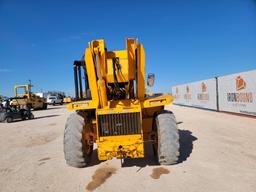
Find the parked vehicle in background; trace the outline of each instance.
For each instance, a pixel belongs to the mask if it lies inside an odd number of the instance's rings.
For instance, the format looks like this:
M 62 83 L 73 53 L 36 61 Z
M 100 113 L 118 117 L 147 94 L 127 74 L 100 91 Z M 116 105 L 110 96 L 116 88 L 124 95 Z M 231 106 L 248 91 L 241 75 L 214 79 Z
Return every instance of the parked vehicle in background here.
M 36 95 L 42 98 L 47 98 L 47 96 L 48 94 L 44 92 L 36 92 L 38 93 L 33 93 Z
M 7 101 L 8 103 L 9 98 L 2 98 L 0 101 L 0 105 L 3 104 L 1 105 L 6 106 Z
M 0 103 L 1 103 L 7 100 L 9 98 L 1 95 L 0 95 Z
M 9 123 L 13 122 L 13 121 L 18 119 L 23 120 L 30 119 L 34 119 L 34 116 L 31 111 L 29 107 L 25 108 L 21 108 L 21 106 L 13 106 L 9 105 L 6 107 L 3 106 L 3 104 L 0 104 L 0 122 L 4 122 Z
M 47 104 L 52 105 L 60 104 L 61 106 L 63 103 L 63 99 L 58 96 L 48 96 L 47 99 Z

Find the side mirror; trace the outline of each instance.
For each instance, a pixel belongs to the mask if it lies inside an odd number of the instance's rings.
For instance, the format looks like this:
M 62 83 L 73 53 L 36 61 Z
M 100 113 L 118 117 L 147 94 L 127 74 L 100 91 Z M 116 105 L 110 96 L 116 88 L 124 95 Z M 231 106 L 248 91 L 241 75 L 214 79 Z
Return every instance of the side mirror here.
M 155 75 L 153 73 L 149 73 L 147 79 L 147 84 L 149 87 L 153 87 L 155 78 Z

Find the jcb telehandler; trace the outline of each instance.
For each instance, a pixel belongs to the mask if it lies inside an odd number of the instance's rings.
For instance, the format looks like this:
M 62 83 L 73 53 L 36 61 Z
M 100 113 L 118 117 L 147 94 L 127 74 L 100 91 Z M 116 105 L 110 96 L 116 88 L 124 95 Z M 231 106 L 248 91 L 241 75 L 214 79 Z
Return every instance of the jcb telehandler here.
M 176 163 L 179 156 L 179 136 L 175 117 L 171 111 L 164 110 L 164 106 L 171 103 L 173 99 L 170 95 L 157 94 L 145 95 L 145 52 L 142 44 L 139 44 L 137 39 L 126 39 L 126 50 L 108 51 L 103 40 L 96 40 L 89 42 L 89 46 L 85 51 L 84 55 L 81 61 L 74 61 L 75 101 L 67 105 L 68 110 L 76 110 L 68 118 L 66 123 L 64 135 L 64 153 L 67 164 L 74 167 L 83 167 L 87 165 L 90 160 L 95 142 L 97 145 L 98 160 L 108 160 L 114 158 L 122 159 L 127 157 L 134 158 L 144 158 L 144 143 L 151 142 L 159 163 L 167 165 Z M 154 74 L 149 74 L 147 81 L 148 86 L 153 86 L 154 80 Z M 86 99 L 83 93 L 86 93 Z

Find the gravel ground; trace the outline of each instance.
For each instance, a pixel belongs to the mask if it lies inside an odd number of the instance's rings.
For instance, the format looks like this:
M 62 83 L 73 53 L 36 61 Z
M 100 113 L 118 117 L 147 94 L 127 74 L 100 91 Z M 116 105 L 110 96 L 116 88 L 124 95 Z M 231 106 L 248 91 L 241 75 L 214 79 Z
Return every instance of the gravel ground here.
M 150 146 L 146 146 L 146 158 L 142 159 L 127 159 L 121 168 L 120 160 L 114 160 L 101 162 L 97 161 L 96 153 L 93 154 L 94 161 L 89 167 L 80 169 L 70 167 L 65 164 L 63 152 L 63 135 L 64 125 L 67 117 L 71 112 L 66 110 L 64 106 L 56 106 L 44 111 L 34 111 L 36 119 L 32 120 L 15 122 L 10 124 L 0 123 L 0 191 L 5 192 L 54 191 L 52 192 L 62 191 L 72 192 L 89 191 L 109 191 L 126 192 L 135 191 L 188 192 L 192 191 L 197 192 L 219 192 L 240 191 L 252 192 L 256 191 L 256 119 L 209 111 L 170 105 L 166 108 L 173 110 L 179 123 L 181 150 L 181 156 L 178 164 L 170 166 L 159 166 L 155 164 Z

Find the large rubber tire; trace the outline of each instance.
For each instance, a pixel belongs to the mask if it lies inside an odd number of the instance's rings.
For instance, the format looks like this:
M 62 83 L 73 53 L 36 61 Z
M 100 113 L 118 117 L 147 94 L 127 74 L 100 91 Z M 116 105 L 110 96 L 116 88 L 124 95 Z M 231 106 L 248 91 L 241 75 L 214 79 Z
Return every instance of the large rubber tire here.
M 179 139 L 179 135 L 177 126 L 176 119 L 172 112 L 164 110 L 159 113 L 158 114 L 155 119 L 155 124 L 157 131 L 157 154 L 158 160 L 161 165 L 168 165 L 177 163 L 179 155 L 179 146 L 180 148 Z
M 89 163 L 93 147 L 91 148 L 89 153 L 86 153 L 85 150 L 82 139 L 83 139 L 82 135 L 84 126 L 85 125 L 83 117 L 76 113 L 72 113 L 68 118 L 65 126 L 64 139 L 64 152 L 66 163 L 71 166 L 79 168 L 84 167 Z

